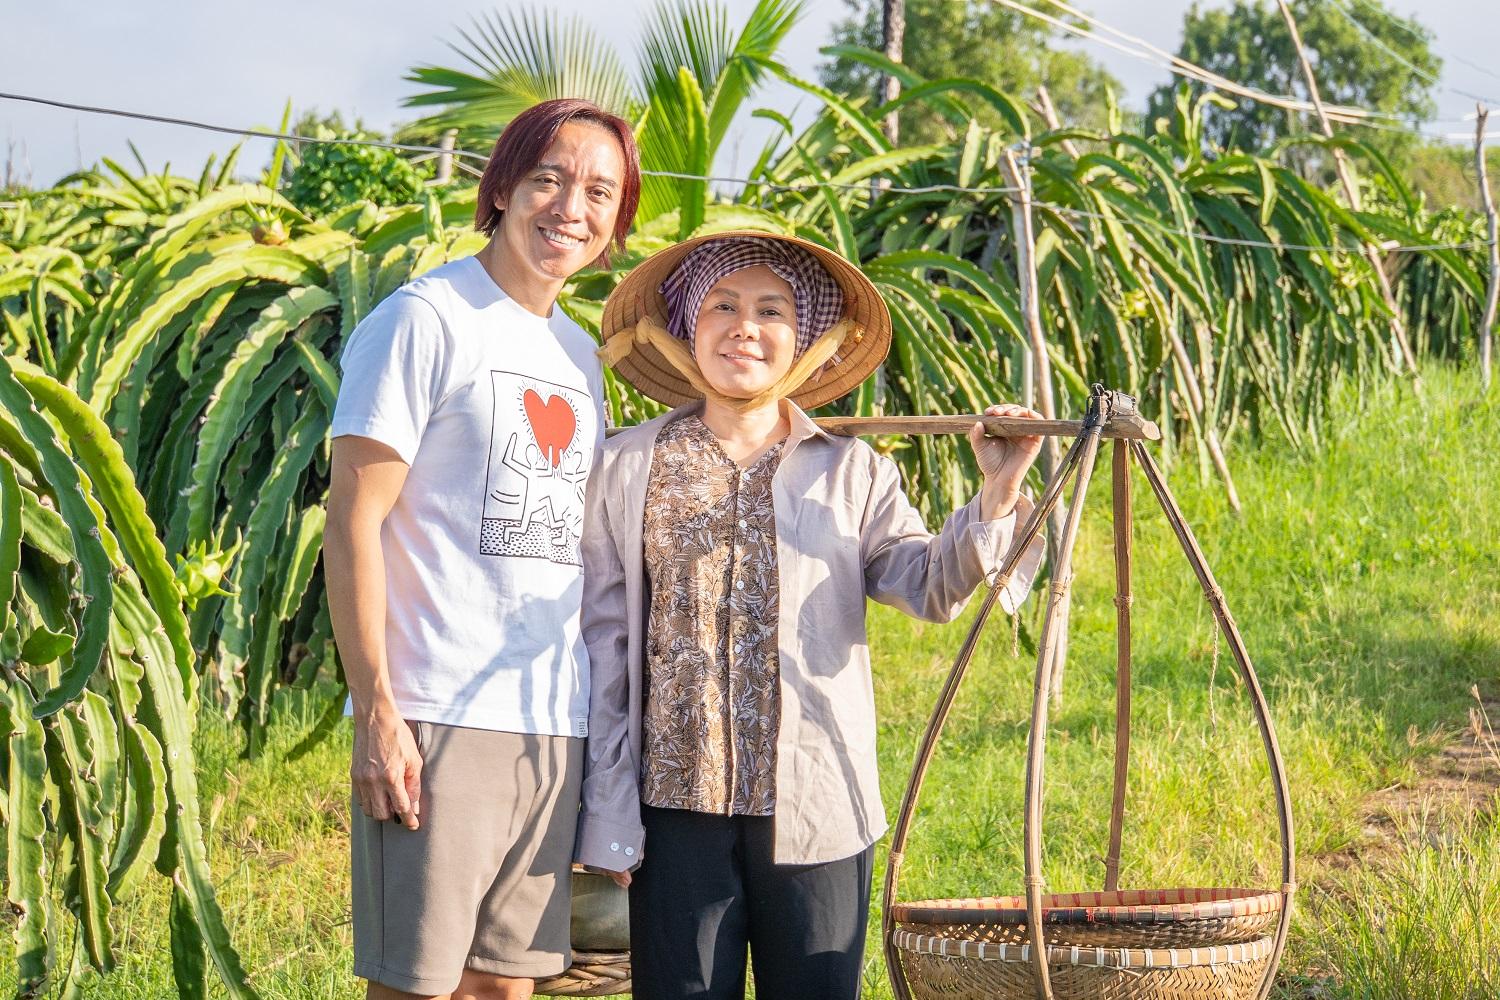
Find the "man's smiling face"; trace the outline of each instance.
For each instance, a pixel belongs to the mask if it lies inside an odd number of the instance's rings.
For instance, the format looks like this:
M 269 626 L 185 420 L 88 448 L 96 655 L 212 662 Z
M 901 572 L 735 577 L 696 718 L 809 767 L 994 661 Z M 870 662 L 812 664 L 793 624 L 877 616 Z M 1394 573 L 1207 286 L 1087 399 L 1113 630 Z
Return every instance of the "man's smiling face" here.
M 599 258 L 607 248 L 613 234 L 625 172 L 624 160 L 617 139 L 606 129 L 587 122 L 564 123 L 536 166 L 522 178 L 508 198 L 495 200 L 502 214 L 495 236 L 514 266 L 532 279 L 554 287 Z

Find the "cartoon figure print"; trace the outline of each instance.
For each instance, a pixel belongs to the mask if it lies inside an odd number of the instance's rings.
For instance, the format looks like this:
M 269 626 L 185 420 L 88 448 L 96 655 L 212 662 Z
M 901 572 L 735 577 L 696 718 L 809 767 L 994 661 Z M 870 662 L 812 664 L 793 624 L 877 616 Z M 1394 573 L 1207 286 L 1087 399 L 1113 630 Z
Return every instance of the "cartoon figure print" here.
M 582 415 L 591 413 L 592 401 L 586 392 L 504 371 L 491 371 L 495 408 L 479 551 L 487 555 L 540 558 L 559 563 L 581 566 L 580 543 L 586 482 L 593 445 L 593 434 L 584 432 Z

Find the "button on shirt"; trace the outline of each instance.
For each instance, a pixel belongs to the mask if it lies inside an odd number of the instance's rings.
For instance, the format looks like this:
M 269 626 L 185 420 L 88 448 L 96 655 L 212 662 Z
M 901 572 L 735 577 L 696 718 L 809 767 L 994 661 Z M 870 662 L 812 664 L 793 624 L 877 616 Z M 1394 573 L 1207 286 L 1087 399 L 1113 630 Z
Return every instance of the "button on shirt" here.
M 727 456 L 712 433 L 695 414 L 666 426 L 655 444 L 647 490 L 643 530 L 644 556 L 651 594 L 647 640 L 641 795 L 647 805 L 719 814 L 766 816 L 774 814 L 776 745 L 780 716 L 777 626 L 779 595 L 772 482 L 783 451 L 779 442 L 743 470 Z

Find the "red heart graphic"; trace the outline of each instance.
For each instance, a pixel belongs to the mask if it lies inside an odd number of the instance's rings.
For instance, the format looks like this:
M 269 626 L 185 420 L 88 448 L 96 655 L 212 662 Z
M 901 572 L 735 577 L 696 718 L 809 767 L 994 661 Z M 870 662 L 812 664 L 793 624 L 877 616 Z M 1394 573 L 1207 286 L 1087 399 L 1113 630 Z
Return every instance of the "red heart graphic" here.
M 527 389 L 523 395 L 523 405 L 535 439 L 543 454 L 554 468 L 559 466 L 564 452 L 572 442 L 576 429 L 576 414 L 564 398 L 553 394 L 544 404 L 541 397 L 535 390 Z

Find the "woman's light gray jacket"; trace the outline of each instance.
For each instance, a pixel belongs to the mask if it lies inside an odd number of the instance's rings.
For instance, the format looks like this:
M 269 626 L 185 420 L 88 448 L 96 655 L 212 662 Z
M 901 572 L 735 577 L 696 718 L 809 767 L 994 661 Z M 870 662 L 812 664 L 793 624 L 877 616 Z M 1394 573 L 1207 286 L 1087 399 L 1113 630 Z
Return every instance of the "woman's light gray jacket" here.
M 776 863 L 805 864 L 847 858 L 875 842 L 887 828 L 877 774 L 875 709 L 865 622 L 867 596 L 926 621 L 953 620 L 988 573 L 998 567 L 1031 503 L 1023 498 L 1012 515 L 981 522 L 977 498 L 950 515 L 939 535 L 930 534 L 904 494 L 896 466 L 858 438 L 829 435 L 789 401 L 791 429 L 773 484 L 780 583 L 779 652 L 781 719 L 777 742 L 774 848 Z M 632 869 L 644 856 L 639 794 L 645 636 L 649 604 L 642 543 L 645 494 L 656 440 L 663 425 L 702 403 L 692 403 L 610 438 L 590 479 L 582 542 L 584 573 L 581 626 L 592 666 L 588 747 L 576 857 L 584 864 L 617 871 Z M 1038 538 L 1027 551 L 1001 603 L 1009 612 L 1023 601 L 1041 561 L 1044 546 Z

